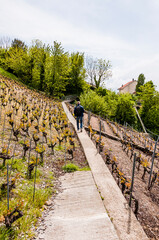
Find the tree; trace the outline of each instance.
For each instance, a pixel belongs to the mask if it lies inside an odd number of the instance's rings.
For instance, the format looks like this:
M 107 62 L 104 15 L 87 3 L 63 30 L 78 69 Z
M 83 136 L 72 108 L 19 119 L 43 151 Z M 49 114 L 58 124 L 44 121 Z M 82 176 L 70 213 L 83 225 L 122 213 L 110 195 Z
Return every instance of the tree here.
M 144 122 L 147 128 L 151 131 L 158 135 L 159 135 L 159 93 L 156 93 L 153 99 L 153 104 L 149 110 L 148 111 L 146 116 L 145 114 Z
M 96 88 L 100 87 L 105 83 L 103 82 L 111 76 L 112 76 L 111 69 L 110 71 L 111 66 L 110 61 L 108 61 L 101 59 L 97 59 L 95 60 L 91 57 L 87 57 L 86 60 L 86 69 L 87 75 L 90 80 L 91 84 L 96 86 Z
M 141 91 L 140 87 L 144 85 L 145 81 L 145 77 L 144 74 L 140 74 L 138 78 L 137 84 L 136 87 L 136 93 L 137 95 L 140 91 L 141 93 Z
M 134 107 L 133 108 L 134 104 L 134 101 L 132 99 L 131 94 L 127 93 L 125 94 L 121 94 L 119 95 L 117 104 L 116 109 L 116 120 L 122 124 L 124 124 L 124 122 L 126 122 L 131 125 L 135 123 L 137 119 L 136 117 L 136 113 Z
M 24 50 L 25 52 L 27 49 L 27 47 L 24 42 L 20 40 L 15 38 L 12 42 L 11 45 L 12 48 L 19 48 Z
M 54 45 L 50 48 L 50 55 L 49 53 L 46 57 L 45 68 L 45 77 L 46 87 L 46 91 L 50 93 L 50 95 L 58 96 L 59 97 L 63 96 L 65 91 L 66 91 L 67 82 L 69 73 L 69 60 L 68 53 L 64 51 L 63 46 L 62 48 L 61 43 L 56 43 L 58 42 L 54 41 Z
M 95 89 L 95 91 L 98 95 L 102 96 L 106 96 L 107 94 L 107 89 L 102 87 L 99 87 Z
M 1 38 L 0 39 L 0 49 L 5 49 L 6 50 L 10 48 L 11 44 L 11 39 L 8 37 L 3 37 Z
M 158 116 L 158 113 L 157 113 L 159 106 L 159 94 L 156 90 L 155 92 L 155 87 L 152 81 L 149 81 L 144 84 L 144 85 L 140 87 L 141 92 L 139 93 L 139 97 L 142 104 L 142 106 L 139 112 L 142 120 L 144 124 L 146 127 L 147 128 L 152 131 L 156 131 L 157 127 L 158 128 L 154 122 L 156 118 L 155 116 Z
M 0 40 L 0 66 L 3 68 L 7 67 L 6 66 L 5 59 L 6 61 L 7 50 L 10 48 L 11 44 L 11 39 L 8 37 L 1 37 Z
M 95 91 L 91 90 L 90 90 L 86 92 L 85 92 L 80 95 L 80 99 L 81 103 L 87 111 L 88 110 L 89 110 L 96 114 L 103 116 L 106 116 L 108 114 L 107 107 L 108 107 L 107 104 L 102 96 L 99 96 Z
M 67 88 L 66 86 L 67 92 L 68 93 L 79 93 L 83 91 L 83 88 L 85 84 L 85 77 L 84 60 L 84 54 L 80 54 L 79 52 L 75 53 L 72 53 L 69 59 L 70 60 L 69 73 L 69 77 L 67 83 Z
M 45 45 L 41 42 L 42 41 L 36 40 L 32 42 L 32 45 L 30 49 L 29 48 L 30 66 L 30 71 L 31 77 L 30 77 L 32 81 L 31 80 L 31 85 L 35 88 L 41 91 L 43 91 L 45 88 L 45 63 L 47 51 L 46 53 Z
M 29 58 L 26 50 L 25 52 L 24 49 L 15 47 L 16 48 L 11 47 L 7 52 L 5 62 L 5 66 L 6 70 L 12 73 L 13 73 L 20 79 L 27 84 L 28 83 L 29 73 Z

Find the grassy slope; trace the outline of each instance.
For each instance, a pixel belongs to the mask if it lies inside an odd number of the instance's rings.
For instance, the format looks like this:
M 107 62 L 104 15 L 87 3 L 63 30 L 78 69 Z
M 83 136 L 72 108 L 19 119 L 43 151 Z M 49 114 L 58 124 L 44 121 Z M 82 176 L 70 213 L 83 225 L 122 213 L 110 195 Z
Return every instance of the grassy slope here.
M 18 81 L 18 79 L 15 75 L 10 73 L 6 71 L 2 68 L 0 66 L 0 74 L 5 77 Z

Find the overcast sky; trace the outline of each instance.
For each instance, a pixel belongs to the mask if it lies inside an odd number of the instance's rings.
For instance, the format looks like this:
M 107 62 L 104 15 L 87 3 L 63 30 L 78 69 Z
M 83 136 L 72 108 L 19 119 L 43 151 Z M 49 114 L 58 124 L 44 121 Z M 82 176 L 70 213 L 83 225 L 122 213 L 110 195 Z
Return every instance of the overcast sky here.
M 133 79 L 137 79 L 140 73 L 144 74 L 147 81 L 152 80 L 159 91 L 159 4 L 159 0 L 0 0 L 0 38 L 4 37 L 17 38 L 29 45 L 33 39 L 38 39 L 45 43 L 52 45 L 54 40 L 61 43 L 65 50 L 70 52 L 83 52 L 87 55 L 108 60 L 110 60 L 112 65 L 112 78 L 106 81 L 106 85 L 108 89 L 116 90 L 123 84 Z

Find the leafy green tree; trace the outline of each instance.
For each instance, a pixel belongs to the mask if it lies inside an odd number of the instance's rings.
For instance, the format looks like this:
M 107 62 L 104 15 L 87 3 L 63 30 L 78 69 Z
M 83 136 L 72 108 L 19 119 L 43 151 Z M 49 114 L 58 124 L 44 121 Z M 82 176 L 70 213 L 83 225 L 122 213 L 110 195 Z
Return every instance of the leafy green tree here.
M 146 117 L 148 111 L 154 103 L 153 104 L 153 100 L 155 93 L 155 87 L 152 81 L 150 81 L 146 82 L 143 86 L 140 86 L 140 90 L 141 90 L 139 94 L 139 98 L 142 103 L 142 108 L 140 112 L 143 118 L 145 118 L 145 115 Z
M 61 43 L 56 43 L 58 42 L 54 41 L 54 45 L 50 48 L 50 56 L 49 53 L 46 57 L 45 66 L 45 73 L 46 91 L 47 91 L 52 95 L 60 97 L 63 96 L 66 89 L 68 79 L 69 71 L 69 60 L 68 53 L 64 51 L 63 46 L 62 48 Z
M 140 86 L 143 86 L 145 82 L 145 78 L 144 74 L 140 74 L 138 78 L 138 79 L 136 87 L 136 93 L 137 95 L 140 91 L 141 92 Z
M 6 54 L 7 50 L 3 48 L 0 48 L 0 66 L 3 68 L 5 68 L 6 63 L 5 65 L 6 60 L 5 62 L 6 58 Z
M 107 89 L 102 87 L 99 87 L 95 89 L 95 91 L 98 95 L 102 96 L 106 96 L 107 94 Z
M 158 135 L 159 135 L 159 93 L 156 93 L 156 94 L 153 99 L 153 103 L 154 103 L 148 111 L 146 116 L 145 114 L 144 122 L 147 128 L 148 129 Z
M 37 40 L 34 40 L 31 47 L 29 50 L 30 66 L 30 73 L 31 77 L 29 78 L 33 81 L 31 81 L 31 85 L 35 88 L 41 91 L 43 91 L 45 88 L 45 65 L 46 55 L 47 53 L 45 47 L 41 41 Z
M 29 58 L 26 50 L 25 52 L 24 49 L 15 47 L 16 48 L 11 47 L 7 52 L 6 54 L 5 65 L 6 70 L 7 70 L 12 73 L 13 73 L 20 79 L 27 84 L 28 83 L 29 71 Z
M 100 96 L 94 91 L 90 90 L 87 92 L 85 92 L 80 95 L 80 99 L 81 103 L 87 111 L 88 110 L 89 110 L 96 114 L 100 114 L 102 116 L 106 116 L 108 113 L 107 107 L 108 108 L 107 104 L 102 96 Z
M 124 122 L 126 122 L 131 125 L 135 123 L 137 119 L 136 117 L 136 113 L 135 110 L 133 106 L 134 106 L 134 101 L 132 99 L 131 94 L 127 93 L 125 94 L 120 94 L 118 98 L 117 106 L 116 107 L 116 111 L 115 116 L 116 114 L 116 120 L 122 124 L 124 124 Z
M 107 93 L 104 97 L 105 101 L 107 104 L 108 113 L 107 115 L 111 120 L 115 120 L 116 118 L 116 111 L 118 100 L 119 95 L 114 92 L 110 90 L 107 90 Z
M 84 60 L 84 54 L 80 54 L 79 52 L 75 53 L 72 53 L 69 59 L 70 59 L 69 73 L 69 77 L 67 83 L 67 88 L 66 86 L 67 93 L 78 93 L 78 94 L 82 92 L 85 84 L 85 77 Z
M 86 67 L 87 75 L 91 82 L 91 84 L 95 85 L 97 87 L 95 88 L 101 87 L 104 83 L 105 80 L 109 78 L 112 74 L 110 68 L 111 70 L 111 66 L 110 61 L 107 61 L 102 59 L 98 59 L 94 60 L 92 57 L 88 57 L 86 60 Z
M 144 84 L 144 85 L 140 87 L 141 91 L 139 94 L 139 97 L 142 104 L 142 106 L 139 112 L 142 120 L 147 129 L 148 129 L 159 134 L 158 128 L 159 120 L 157 119 L 159 106 L 159 94 L 155 89 L 155 87 L 152 81 L 149 81 Z

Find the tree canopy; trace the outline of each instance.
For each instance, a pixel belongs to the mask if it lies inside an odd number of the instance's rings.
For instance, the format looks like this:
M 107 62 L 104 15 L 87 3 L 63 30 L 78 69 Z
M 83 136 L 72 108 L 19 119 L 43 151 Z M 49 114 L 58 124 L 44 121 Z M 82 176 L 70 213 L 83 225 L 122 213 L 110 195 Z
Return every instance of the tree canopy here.
M 109 60 L 108 61 L 101 59 L 94 59 L 91 57 L 87 57 L 86 60 L 86 68 L 87 76 L 89 79 L 92 85 L 95 85 L 97 89 L 98 88 L 102 86 L 103 86 L 105 80 L 109 78 L 112 74 L 110 68 L 111 70 L 111 64 Z
M 140 91 L 141 93 L 141 91 L 140 87 L 144 85 L 145 81 L 145 77 L 144 74 L 140 74 L 138 78 L 137 84 L 136 87 L 136 93 L 137 95 Z
M 79 52 L 70 54 L 64 51 L 64 49 L 61 44 L 56 41 L 54 41 L 52 46 L 43 44 L 40 40 L 33 40 L 31 46 L 29 47 L 22 41 L 18 39 L 14 39 L 11 43 L 10 48 L 3 48 L 4 42 L 0 49 L 0 66 L 9 72 L 14 74 L 24 83 L 40 91 L 44 91 L 53 96 L 61 97 L 65 94 L 79 93 L 82 92 L 85 85 L 85 77 L 84 58 L 84 54 Z

